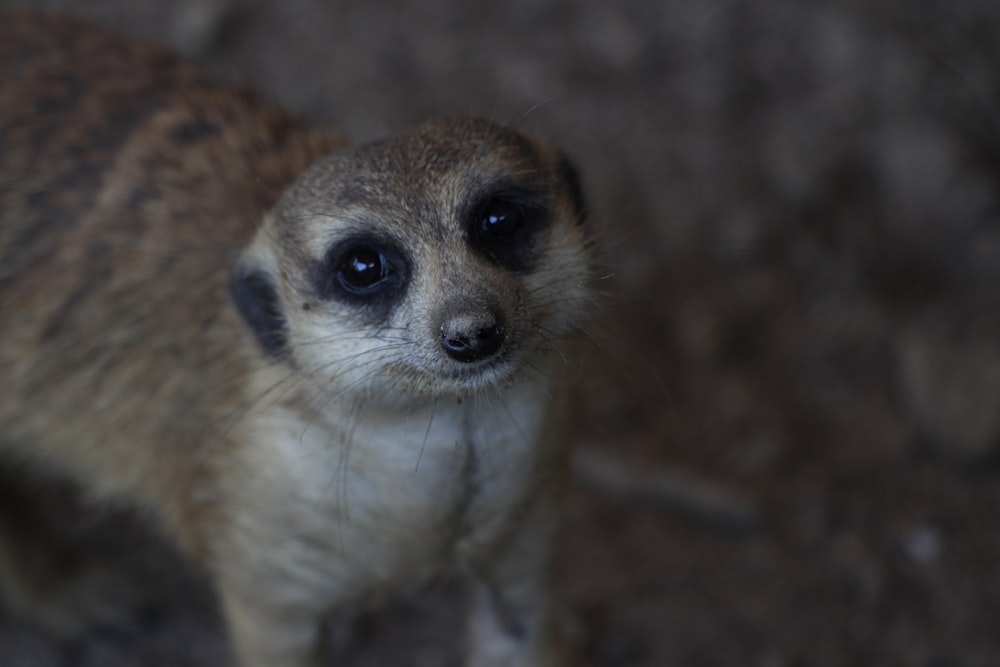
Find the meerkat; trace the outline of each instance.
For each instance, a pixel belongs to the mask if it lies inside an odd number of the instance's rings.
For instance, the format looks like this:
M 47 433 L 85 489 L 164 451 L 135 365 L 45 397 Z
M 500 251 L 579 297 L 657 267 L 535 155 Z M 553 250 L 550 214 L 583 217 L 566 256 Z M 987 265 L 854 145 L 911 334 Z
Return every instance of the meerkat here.
M 551 595 L 554 542 L 568 453 L 563 343 L 587 313 L 592 253 L 577 173 L 560 150 L 538 138 L 480 119 L 431 120 L 389 138 L 357 145 L 307 125 L 241 87 L 216 84 L 195 67 L 160 47 L 138 45 L 76 20 L 22 12 L 0 15 L 0 452 L 5 459 L 67 475 L 93 496 L 126 503 L 145 514 L 204 568 L 217 594 L 238 663 L 245 667 L 321 665 L 322 620 L 455 570 L 470 584 L 466 664 L 477 667 L 552 667 L 563 662 Z

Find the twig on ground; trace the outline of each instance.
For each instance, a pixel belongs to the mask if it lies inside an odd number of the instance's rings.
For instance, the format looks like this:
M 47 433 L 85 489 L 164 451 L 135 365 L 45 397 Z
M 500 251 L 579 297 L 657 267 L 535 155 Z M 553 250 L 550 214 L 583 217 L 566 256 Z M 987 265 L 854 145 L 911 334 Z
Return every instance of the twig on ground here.
M 574 477 L 580 484 L 637 508 L 673 514 L 695 524 L 730 533 L 745 535 L 759 531 L 761 522 L 759 511 L 753 500 L 712 482 L 697 478 L 691 474 L 661 467 L 653 469 L 641 469 L 591 447 L 578 448 L 574 457 Z

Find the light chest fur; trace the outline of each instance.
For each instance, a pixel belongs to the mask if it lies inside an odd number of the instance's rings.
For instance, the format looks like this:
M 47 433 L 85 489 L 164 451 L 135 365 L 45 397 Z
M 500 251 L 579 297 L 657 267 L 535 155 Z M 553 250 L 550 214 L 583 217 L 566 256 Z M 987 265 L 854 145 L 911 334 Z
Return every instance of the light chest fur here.
M 543 478 L 551 480 L 555 454 L 537 446 L 539 435 L 557 427 L 545 387 L 528 382 L 497 396 L 477 396 L 461 401 L 439 401 L 402 411 L 360 409 L 331 420 L 329 415 L 304 422 L 299 414 L 273 409 L 246 422 L 254 443 L 236 465 L 244 465 L 247 474 L 259 477 L 254 484 L 240 483 L 243 488 L 253 489 L 254 516 L 274 515 L 260 524 L 262 532 L 270 527 L 326 538 L 315 546 L 319 570 L 308 575 L 328 584 L 351 576 L 360 586 L 354 594 L 361 598 L 384 591 L 388 582 L 411 585 L 441 573 L 445 566 L 474 569 L 489 547 L 502 543 L 517 527 L 517 521 Z M 261 542 L 290 544 L 300 542 L 292 535 L 268 535 Z M 324 557 L 346 550 L 341 561 Z M 371 568 L 370 578 L 356 575 Z

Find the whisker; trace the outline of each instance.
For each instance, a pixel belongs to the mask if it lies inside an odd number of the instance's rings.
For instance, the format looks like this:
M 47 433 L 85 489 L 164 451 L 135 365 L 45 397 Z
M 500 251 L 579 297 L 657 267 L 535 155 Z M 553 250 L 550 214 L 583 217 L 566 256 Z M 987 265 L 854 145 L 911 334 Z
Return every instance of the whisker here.
M 427 425 L 421 444 L 414 470 L 418 471 L 431 429 L 435 416 L 439 398 L 435 397 L 431 407 L 431 410 Z

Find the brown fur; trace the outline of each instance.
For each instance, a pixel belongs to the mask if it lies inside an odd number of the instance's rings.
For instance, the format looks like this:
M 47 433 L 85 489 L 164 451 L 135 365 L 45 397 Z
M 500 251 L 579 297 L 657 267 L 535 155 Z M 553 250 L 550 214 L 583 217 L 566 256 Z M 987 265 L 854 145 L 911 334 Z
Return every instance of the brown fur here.
M 219 308 L 227 299 L 228 267 L 253 235 L 258 221 L 284 188 L 316 158 L 343 145 L 339 139 L 309 132 L 298 119 L 262 103 L 250 91 L 220 88 L 206 81 L 197 69 L 158 48 L 137 46 L 69 19 L 14 13 L 0 22 L 0 143 L 4 156 L 0 187 L 0 289 L 5 317 L 0 318 L 1 359 L 7 379 L 0 411 L 5 426 L 4 440 L 50 460 L 84 478 L 103 481 L 109 492 L 134 494 L 161 508 L 191 547 L 202 543 L 189 516 L 200 513 L 197 487 L 208 472 L 203 456 L 186 450 L 221 437 L 205 431 L 217 421 L 205 416 L 207 387 L 176 385 L 172 378 L 184 375 L 237 379 L 249 372 L 248 362 L 225 352 L 235 343 L 228 335 L 211 336 L 213 320 L 230 320 L 217 329 L 241 330 L 231 309 Z M 103 447 L 77 447 L 81 423 Z M 177 364 L 166 376 L 158 364 Z M 156 443 L 154 448 L 135 446 L 136 442 Z
M 422 581 L 442 568 L 457 566 L 482 584 L 471 621 L 470 660 L 479 665 L 554 665 L 547 586 L 554 513 L 565 449 L 552 374 L 560 340 L 575 324 L 586 300 L 587 253 L 577 197 L 558 150 L 519 133 L 477 120 L 433 121 L 379 143 L 350 148 L 336 135 L 318 132 L 243 89 L 218 86 L 164 49 L 136 45 L 72 20 L 14 12 L 0 18 L 0 418 L 0 453 L 69 474 L 93 494 L 124 500 L 144 510 L 209 570 L 221 595 L 238 653 L 246 665 L 303 665 L 317 657 L 317 622 L 328 610 L 349 608 L 403 583 Z M 375 230 L 405 248 L 414 268 L 404 299 L 384 322 L 372 310 L 316 297 L 315 274 L 331 241 L 357 229 Z M 529 267 L 513 272 L 470 250 L 458 224 L 474 194 L 493 187 L 509 178 L 544 194 L 553 219 L 538 239 Z M 440 352 L 438 330 L 449 316 L 474 311 L 485 303 L 504 312 L 509 364 L 468 373 Z M 269 355 L 232 303 L 228 285 L 235 271 L 253 272 L 274 288 L 287 330 L 287 350 Z M 399 450 L 414 463 L 399 467 L 385 445 L 411 433 L 409 418 L 425 435 L 419 446 Z M 536 403 L 552 399 L 549 415 L 535 416 Z

